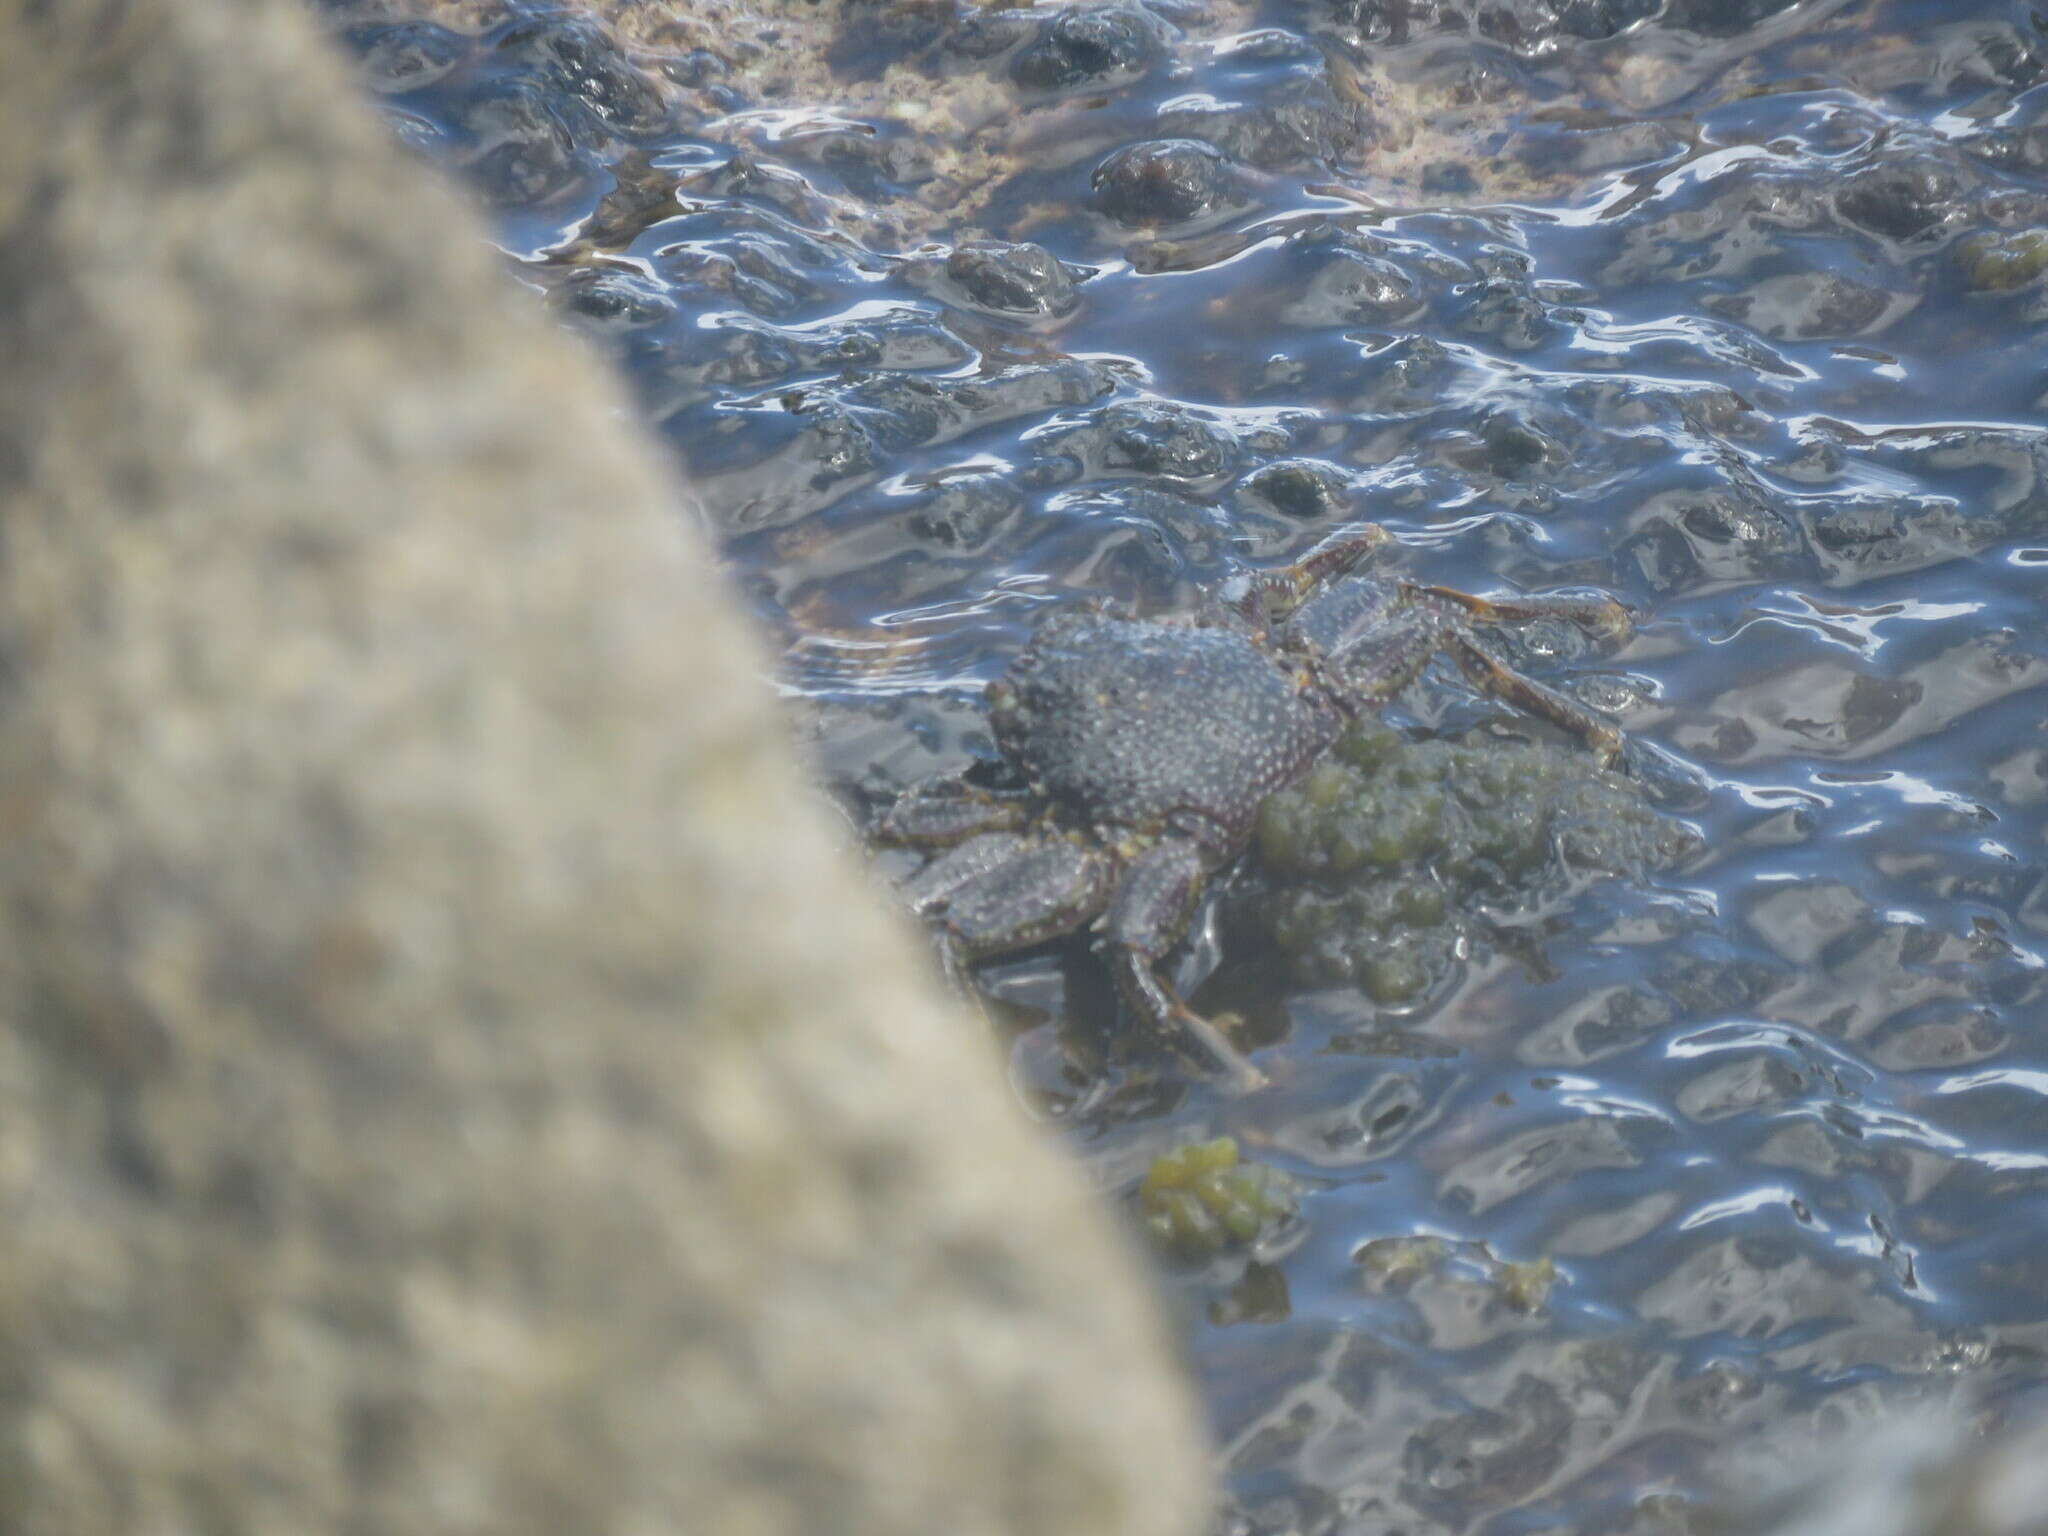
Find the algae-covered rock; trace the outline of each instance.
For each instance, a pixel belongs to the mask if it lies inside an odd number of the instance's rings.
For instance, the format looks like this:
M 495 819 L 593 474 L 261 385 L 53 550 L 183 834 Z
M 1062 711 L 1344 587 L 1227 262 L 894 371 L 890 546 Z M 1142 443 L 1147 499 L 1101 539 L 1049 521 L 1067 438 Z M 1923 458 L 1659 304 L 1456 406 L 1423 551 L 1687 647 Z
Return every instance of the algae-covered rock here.
M 1956 248 L 1956 260 L 1970 288 L 1981 291 L 2008 292 L 2028 285 L 2048 269 L 2048 230 L 2032 230 L 1984 232 L 1961 241 Z
M 1146 1231 L 1165 1253 L 1184 1261 L 1204 1261 L 1232 1248 L 1248 1247 L 1298 1212 L 1288 1180 L 1274 1167 L 1242 1161 L 1236 1139 L 1224 1137 L 1183 1147 L 1154 1159 L 1139 1187 L 1137 1200 Z
M 1304 981 L 1319 984 L 1351 981 L 1382 1005 L 1419 999 L 1444 975 L 1468 932 L 1476 904 L 1527 906 L 1560 893 L 1588 874 L 1628 874 L 1667 865 L 1696 847 L 1696 833 L 1655 810 L 1634 782 L 1601 767 L 1584 751 L 1482 738 L 1414 741 L 1376 720 L 1359 726 L 1300 785 L 1267 800 L 1256 840 L 1262 879 L 1246 904 Z
M 1479 1310 L 1491 1310 L 1505 1317 L 1526 1317 L 1543 1311 L 1561 1277 L 1556 1262 L 1547 1256 L 1521 1262 L 1498 1257 L 1485 1242 L 1455 1242 L 1434 1236 L 1396 1236 L 1374 1239 L 1362 1245 L 1353 1255 L 1356 1282 L 1367 1294 L 1409 1298 L 1427 1318 L 1458 1318 L 1462 1327 Z

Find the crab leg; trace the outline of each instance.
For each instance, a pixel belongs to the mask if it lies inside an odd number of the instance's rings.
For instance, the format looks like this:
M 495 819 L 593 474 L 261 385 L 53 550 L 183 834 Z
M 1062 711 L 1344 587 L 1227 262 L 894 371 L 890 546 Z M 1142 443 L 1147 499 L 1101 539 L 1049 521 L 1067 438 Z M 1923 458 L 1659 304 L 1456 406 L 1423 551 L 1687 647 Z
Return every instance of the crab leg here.
M 1122 999 L 1162 1047 L 1212 1073 L 1228 1077 L 1246 1090 L 1265 1084 L 1265 1075 L 1236 1049 L 1213 1022 L 1196 1013 L 1156 971 L 1157 962 L 1182 938 L 1194 913 L 1209 866 L 1201 848 L 1191 840 L 1169 839 L 1147 849 L 1125 867 L 1124 880 L 1105 917 L 1101 947 Z
M 1290 565 L 1242 576 L 1226 584 L 1221 593 L 1225 605 L 1243 619 L 1261 625 L 1291 613 L 1320 588 L 1341 577 L 1391 540 L 1391 535 L 1377 523 L 1364 523 L 1337 532 L 1313 547 Z
M 898 892 L 912 911 L 924 916 L 943 911 L 955 894 L 992 878 L 1007 862 L 1024 854 L 1031 844 L 1022 834 L 998 831 L 970 838 L 936 855 L 897 886 Z
M 1036 838 L 1012 832 L 995 832 L 973 837 L 937 855 L 898 888 L 912 909 L 932 922 L 943 974 L 956 991 L 976 997 L 970 967 L 978 959 L 1022 948 L 1071 932 L 1099 914 L 1108 902 L 1116 871 L 1109 857 L 1063 838 Z
M 903 846 L 931 848 L 950 847 L 984 834 L 1015 830 L 1026 824 L 1029 795 L 1021 791 L 991 791 L 968 784 L 956 775 L 941 775 L 921 780 L 906 790 L 887 811 L 874 833 L 880 840 Z
M 1620 731 L 1561 693 L 1514 670 L 1476 634 L 1464 614 L 1447 608 L 1438 589 L 1406 587 L 1414 605 L 1348 644 L 1331 664 L 1340 685 L 1339 695 L 1355 713 L 1382 708 L 1414 681 L 1437 653 L 1449 654 L 1476 686 L 1575 735 L 1600 755 L 1602 762 L 1611 767 L 1620 757 L 1624 743 Z M 1504 613 L 1508 605 L 1487 605 Z
M 1633 634 L 1634 617 L 1627 607 L 1613 598 L 1564 595 L 1542 595 L 1497 599 L 1484 598 L 1452 588 L 1432 585 L 1411 587 L 1412 592 L 1457 604 L 1472 623 L 1499 625 L 1525 622 L 1542 618 L 1560 618 L 1576 625 L 1597 640 L 1618 644 Z
M 1575 735 L 1597 754 L 1603 766 L 1613 767 L 1622 757 L 1624 738 L 1618 727 L 1597 717 L 1561 693 L 1514 670 L 1473 634 L 1461 626 L 1452 626 L 1448 635 L 1451 653 L 1474 685 Z
M 901 888 L 915 910 L 933 919 L 963 959 L 971 961 L 1028 947 L 1073 931 L 1102 911 L 1109 899 L 1116 871 L 1112 858 L 1069 839 L 999 832 L 976 837 L 938 856 Z

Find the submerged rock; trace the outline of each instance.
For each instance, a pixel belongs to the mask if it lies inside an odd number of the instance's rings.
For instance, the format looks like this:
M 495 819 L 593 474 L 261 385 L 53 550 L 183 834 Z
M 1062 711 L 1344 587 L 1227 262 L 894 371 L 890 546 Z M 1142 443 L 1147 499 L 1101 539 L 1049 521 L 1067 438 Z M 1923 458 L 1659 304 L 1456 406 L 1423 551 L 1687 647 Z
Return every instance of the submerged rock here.
M 1836 1447 L 1806 1483 L 1795 1490 L 1718 1509 L 1694 1527 L 1712 1536 L 1738 1531 L 1767 1536 L 2044 1536 L 2048 1531 L 2048 1424 L 2021 1425 L 1988 1437 L 1973 1433 L 1960 1417 L 1922 1413 L 1864 1431 L 1855 1443 Z
M 1124 3 L 1103 5 L 1087 4 L 1062 7 L 1053 12 L 1040 34 L 1011 60 L 1010 76 L 1021 85 L 1038 90 L 1063 90 L 1085 85 L 1096 88 L 1133 79 L 1159 57 L 1172 28 L 1142 5 Z
M 1039 245 L 969 240 L 953 250 L 944 262 L 943 277 L 971 304 L 997 314 L 1056 317 L 1072 312 L 1078 302 L 1072 278 L 1061 262 Z
M 1970 288 L 2002 293 L 2023 287 L 2048 270 L 2048 230 L 1993 231 L 1970 237 L 1957 245 L 1956 259 Z
M 1207 143 L 1191 139 L 1164 139 L 1127 146 L 1106 158 L 1093 174 L 1092 182 L 1099 207 L 1112 218 L 1128 226 L 1183 223 L 1206 217 L 1241 201 L 1244 189 L 1239 171 L 1225 155 Z

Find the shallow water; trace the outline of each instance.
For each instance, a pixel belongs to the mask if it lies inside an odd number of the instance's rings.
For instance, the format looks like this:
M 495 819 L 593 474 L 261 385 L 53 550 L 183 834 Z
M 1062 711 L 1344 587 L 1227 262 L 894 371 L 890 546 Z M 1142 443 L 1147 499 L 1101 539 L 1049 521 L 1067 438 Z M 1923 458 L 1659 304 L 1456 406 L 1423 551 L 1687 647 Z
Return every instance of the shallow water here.
M 614 354 L 695 483 L 738 583 L 787 647 L 783 680 L 819 762 L 857 822 L 913 778 L 991 753 L 976 698 L 1047 610 L 1099 595 L 1171 610 L 1238 565 L 1278 563 L 1353 519 L 1385 522 L 1401 573 L 1482 591 L 1600 587 L 1641 612 L 1635 639 L 1607 655 L 1539 631 L 1519 658 L 1666 758 L 1664 807 L 1703 834 L 1695 857 L 1635 880 L 1586 881 L 1474 927 L 1450 975 L 1407 1007 L 1294 980 L 1244 922 L 1208 924 L 1183 965 L 1209 1008 L 1241 1008 L 1276 1088 L 1241 1099 L 1096 1060 L 1116 1010 L 1083 945 L 1057 946 L 985 968 L 1005 1011 L 1018 1090 L 1123 1191 L 1163 1147 L 1221 1133 L 1298 1180 L 1301 1219 L 1256 1250 L 1172 1274 L 1231 1480 L 1227 1530 L 1383 1532 L 1665 1529 L 1701 1487 L 1707 1447 L 1733 1439 L 1794 1462 L 1809 1436 L 1904 1400 L 2015 1397 L 2048 1382 L 2047 742 L 2040 605 L 2048 572 L 2048 277 L 2048 45 L 2030 5 L 1993 0 L 1305 0 L 723 11 L 667 21 L 625 9 L 618 33 L 542 10 L 350 0 L 329 6 L 403 135 L 466 173 L 491 204 L 513 269 Z M 1442 675 L 1390 715 L 1409 732 L 1541 731 Z M 1536 1300 L 1504 1286 L 1503 1263 L 1551 1258 L 1557 1277 Z M 1064 265 L 1000 252 L 946 261 L 969 240 L 1033 241 Z M 1144 174 L 1126 146 L 1169 138 Z

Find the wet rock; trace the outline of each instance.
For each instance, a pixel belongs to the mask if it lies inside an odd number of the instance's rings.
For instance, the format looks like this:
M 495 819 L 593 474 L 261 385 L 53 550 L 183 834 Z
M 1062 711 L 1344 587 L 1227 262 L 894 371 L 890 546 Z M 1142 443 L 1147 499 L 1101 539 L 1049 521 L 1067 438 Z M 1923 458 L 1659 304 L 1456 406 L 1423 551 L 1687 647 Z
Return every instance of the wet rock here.
M 1102 412 L 1099 425 L 1104 444 L 1103 461 L 1106 468 L 1186 480 L 1205 480 L 1222 472 L 1235 452 L 1235 440 L 1224 427 L 1182 407 L 1167 403 L 1131 402 L 1112 406 Z
M 937 58 L 943 63 L 960 62 L 981 65 L 1009 53 L 1041 35 L 1044 19 L 1024 9 L 982 8 L 961 17 L 945 31 L 937 47 Z M 929 41 L 933 18 L 931 13 L 915 6 L 904 6 L 899 15 L 913 19 L 921 41 Z
M 1082 591 L 1095 591 L 1149 613 L 1181 612 L 1201 602 L 1201 588 L 1231 571 L 1238 531 L 1218 509 L 1155 483 L 1126 482 L 1063 497 L 1059 528 L 1037 545 L 1034 557 L 1063 585 Z
M 1182 108 L 1163 114 L 1158 124 L 1163 134 L 1204 140 L 1237 162 L 1267 170 L 1356 161 L 1371 141 L 1370 121 L 1362 106 L 1341 104 L 1324 78 L 1318 75 L 1267 94 L 1255 105 L 1209 105 Z
M 1842 339 L 1877 334 L 1915 306 L 1917 295 L 1889 291 L 1838 272 L 1786 273 L 1762 280 L 1737 293 L 1709 299 L 1709 308 L 1743 322 L 1764 336 L 1775 340 Z
M 1190 139 L 1165 139 L 1128 146 L 1113 153 L 1099 165 L 1091 178 L 1097 205 L 1112 218 L 1128 226 L 1184 223 L 1215 214 L 1243 197 L 1241 177 L 1227 157 L 1211 145 Z
M 944 276 L 970 304 L 999 314 L 1056 317 L 1071 313 L 1079 301 L 1071 276 L 1061 262 L 1039 245 L 972 240 L 954 249 L 944 263 Z
M 1332 244 L 1308 257 L 1316 264 L 1298 296 L 1284 307 L 1280 316 L 1291 324 L 1314 327 L 1354 324 L 1391 325 L 1418 317 L 1426 301 L 1420 285 L 1399 264 L 1368 243 L 1354 239 Z
M 784 145 L 790 154 L 830 168 L 855 194 L 872 201 L 881 201 L 931 179 L 934 173 L 932 152 L 900 131 L 881 132 L 862 127 L 793 135 Z
M 1061 7 L 1045 24 L 1040 34 L 1017 53 L 1010 64 L 1010 76 L 1019 84 L 1035 90 L 1064 90 L 1081 86 L 1104 87 L 1136 79 L 1162 52 L 1171 29 L 1149 10 L 1138 4 L 1081 5 Z
M 1491 339 L 1509 352 L 1531 351 L 1554 337 L 1558 326 L 1549 313 L 1549 308 L 1525 281 L 1504 275 L 1485 278 L 1469 288 L 1457 326 L 1468 334 Z
M 1285 460 L 1263 465 L 1240 481 L 1236 494 L 1239 500 L 1298 522 L 1314 524 L 1335 519 L 1350 508 L 1353 496 L 1350 477 L 1335 465 L 1309 460 Z
M 2048 1427 L 2024 1422 L 1988 1437 L 1974 1431 L 1962 1416 L 1921 1413 L 1869 1428 L 1808 1460 L 1805 1486 L 1724 1505 L 1712 1527 L 1753 1531 L 1762 1536 L 1829 1536 L 1852 1531 L 1859 1536 L 2038 1536 L 2048 1533 Z
M 1828 581 L 1839 584 L 1925 567 L 1972 552 L 1987 532 L 1953 504 L 1892 497 L 1880 500 L 1844 499 L 1804 510 L 1809 543 Z
M 1413 1435 L 1406 1456 L 1410 1495 L 1419 1506 L 1452 1523 L 1513 1500 L 1539 1487 L 1562 1466 L 1574 1415 L 1553 1384 L 1531 1375 L 1519 1376 L 1499 1404 L 1439 1418 Z
M 766 241 L 749 241 L 738 244 L 735 254 L 686 246 L 664 252 L 656 268 L 685 295 L 715 295 L 733 300 L 753 314 L 763 318 L 785 318 L 794 314 L 806 301 L 822 295 L 816 279 L 796 261 Z
M 468 147 L 459 160 L 466 175 L 492 202 L 505 206 L 543 204 L 555 201 L 580 184 L 595 164 L 578 146 L 568 126 L 558 116 L 543 89 L 531 82 L 514 79 L 497 81 L 478 90 L 463 105 L 454 122 Z
M 1845 219 L 1886 239 L 1901 242 L 1933 241 L 1948 224 L 1970 217 L 1976 187 L 1965 183 L 1955 162 L 1929 156 L 1924 158 L 1889 157 L 1853 175 L 1836 195 L 1836 207 Z
M 632 65 L 608 29 L 587 16 L 556 14 L 518 23 L 499 36 L 496 53 L 501 62 L 537 76 L 552 102 L 573 103 L 611 133 L 627 135 L 646 133 L 659 126 L 666 116 L 660 89 L 652 78 Z
M 1616 564 L 1632 568 L 1657 591 L 1665 591 L 1717 581 L 1746 580 L 1795 568 L 1804 555 L 1798 532 L 1782 514 L 1745 496 L 1717 490 L 1674 490 L 1653 495 L 1630 519 L 1631 531 L 1621 542 Z
M 1011 480 L 987 473 L 949 477 L 904 518 L 912 536 L 950 549 L 971 550 L 983 547 L 1022 510 L 1023 496 Z
M 446 75 L 470 52 L 471 40 L 424 20 L 354 28 L 345 39 L 359 57 L 359 69 L 365 82 L 378 93 L 396 94 L 423 88 Z
M 930 992 L 913 947 L 858 875 L 838 863 L 758 677 L 766 669 L 618 393 L 497 271 L 479 227 L 410 165 L 354 100 L 299 8 L 242 0 L 141 1 L 0 11 L 0 376 L 37 387 L 0 389 L 0 489 L 10 553 L 0 577 L 0 798 L 11 810 L 0 892 L 0 1378 L 6 1526 L 27 1536 L 260 1528 L 317 1535 L 660 1530 L 1184 1533 L 1200 1520 L 1196 1435 L 1148 1305 L 1074 1176 L 1023 1130 L 976 1030 Z
M 1240 440 L 1226 425 L 1201 412 L 1173 401 L 1121 400 L 1091 412 L 1076 425 L 1043 437 L 1033 476 L 1047 483 L 1078 479 L 1157 476 L 1183 482 L 1209 481 L 1228 472 L 1240 457 Z
M 1469 472 L 1507 481 L 1539 475 L 1558 480 L 1569 478 L 1572 460 L 1557 437 L 1548 434 L 1522 411 L 1496 409 L 1481 416 L 1470 433 L 1459 433 L 1445 444 L 1445 455 Z
M 849 487 L 872 480 L 890 455 L 909 447 L 951 440 L 979 427 L 1091 401 L 1114 387 L 1100 366 L 1076 359 L 1052 364 L 1019 366 L 985 378 L 932 378 L 912 373 L 851 371 L 844 382 L 781 391 L 774 399 L 775 410 L 757 409 L 750 432 L 728 434 L 700 449 L 694 461 L 705 477 L 719 482 L 719 521 L 730 531 L 785 525 L 829 505 Z
M 763 227 L 774 231 L 778 244 L 793 247 L 816 245 L 816 232 L 832 228 L 832 206 L 802 173 L 747 150 L 732 154 L 722 165 L 684 179 L 677 188 L 699 198 L 742 201 L 784 216 L 779 224 L 764 218 Z
M 557 297 L 561 306 L 585 325 L 601 331 L 632 330 L 661 323 L 675 313 L 675 306 L 660 287 L 635 273 L 585 270 L 563 286 Z

